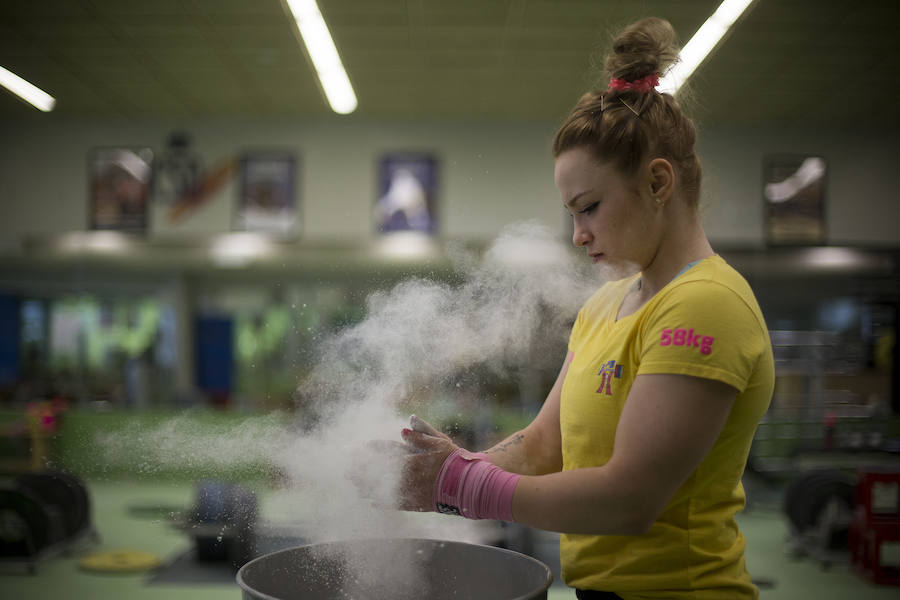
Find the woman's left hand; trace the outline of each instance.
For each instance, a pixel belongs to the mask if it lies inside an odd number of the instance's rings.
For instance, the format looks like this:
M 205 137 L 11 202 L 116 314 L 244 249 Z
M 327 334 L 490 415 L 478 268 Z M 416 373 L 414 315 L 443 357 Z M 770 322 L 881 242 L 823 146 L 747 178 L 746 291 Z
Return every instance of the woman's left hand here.
M 429 424 L 414 415 L 411 419 L 411 429 L 403 429 L 401 433 L 402 438 L 410 450 L 409 454 L 403 457 L 403 466 L 398 492 L 398 503 L 402 510 L 426 512 L 436 510 L 434 496 L 434 485 L 444 461 L 457 447 L 447 435 L 438 431 Z

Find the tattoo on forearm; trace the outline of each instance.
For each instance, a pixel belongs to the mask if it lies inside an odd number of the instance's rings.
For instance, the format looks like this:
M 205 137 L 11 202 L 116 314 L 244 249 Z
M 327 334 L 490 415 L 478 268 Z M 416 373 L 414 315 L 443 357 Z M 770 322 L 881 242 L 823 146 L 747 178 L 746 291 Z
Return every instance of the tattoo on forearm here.
M 509 439 L 503 442 L 496 447 L 496 451 L 506 452 L 510 446 L 517 444 L 521 444 L 524 438 L 524 434 L 517 434 Z

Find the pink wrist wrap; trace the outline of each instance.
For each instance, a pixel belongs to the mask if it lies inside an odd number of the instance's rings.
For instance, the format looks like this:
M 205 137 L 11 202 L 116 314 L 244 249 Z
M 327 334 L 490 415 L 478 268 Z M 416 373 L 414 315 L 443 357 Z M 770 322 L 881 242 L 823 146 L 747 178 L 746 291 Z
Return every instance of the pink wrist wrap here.
M 474 453 L 458 448 L 446 458 L 438 474 L 435 484 L 433 496 L 438 513 L 455 514 L 472 519 L 494 519 L 513 522 L 512 507 L 513 494 L 520 475 L 504 471 L 490 462 L 485 453 Z

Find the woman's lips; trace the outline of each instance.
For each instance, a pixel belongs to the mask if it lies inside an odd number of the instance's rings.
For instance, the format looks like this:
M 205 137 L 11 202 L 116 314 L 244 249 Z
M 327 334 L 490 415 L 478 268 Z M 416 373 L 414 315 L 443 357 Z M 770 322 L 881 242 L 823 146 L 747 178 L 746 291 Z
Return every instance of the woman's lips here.
M 590 255 L 594 263 L 595 263 L 599 262 L 602 258 L 603 257 L 603 253 L 598 253 L 596 254 L 592 254 Z

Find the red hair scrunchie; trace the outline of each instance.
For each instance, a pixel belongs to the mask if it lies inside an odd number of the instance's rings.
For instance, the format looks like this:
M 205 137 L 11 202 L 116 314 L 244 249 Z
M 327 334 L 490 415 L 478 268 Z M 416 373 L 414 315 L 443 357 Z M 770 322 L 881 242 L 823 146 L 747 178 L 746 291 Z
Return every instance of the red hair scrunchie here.
M 614 78 L 609 81 L 609 89 L 622 92 L 623 91 L 633 90 L 639 92 L 648 93 L 654 90 L 659 85 L 659 78 L 658 74 L 651 74 L 642 78 L 629 82 L 620 78 Z

